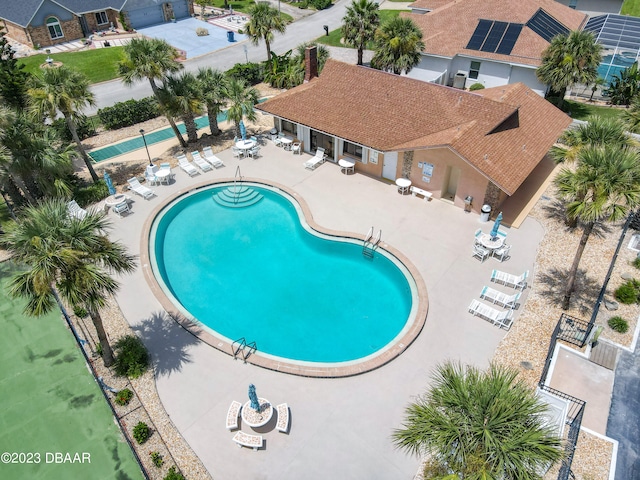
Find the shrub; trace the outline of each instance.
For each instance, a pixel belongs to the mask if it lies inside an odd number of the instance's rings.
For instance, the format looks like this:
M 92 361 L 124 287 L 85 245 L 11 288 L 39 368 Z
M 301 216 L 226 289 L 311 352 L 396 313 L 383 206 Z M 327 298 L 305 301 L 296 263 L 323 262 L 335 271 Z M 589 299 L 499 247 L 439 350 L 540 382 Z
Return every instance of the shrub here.
M 120 339 L 116 342 L 114 350 L 116 354 L 116 358 L 114 364 L 115 373 L 120 376 L 128 376 L 131 378 L 136 378 L 142 375 L 147 369 L 149 365 L 149 355 L 146 348 L 140 339 L 134 335 L 129 335 Z
M 150 454 L 153 464 L 158 468 L 162 467 L 162 466 L 164 462 L 162 455 L 158 452 L 156 451 L 152 451 L 154 452 L 150 452 Z
M 203 27 L 198 27 L 196 30 L 196 35 L 199 36 L 208 36 L 209 34 L 209 30 Z
M 483 89 L 486 87 L 481 83 L 473 83 L 469 88 L 470 91 L 474 91 Z
M 638 302 L 638 296 L 640 292 L 640 281 L 633 279 L 629 280 L 619 287 L 614 293 L 614 297 L 619 301 L 624 304 L 630 304 Z
M 80 113 L 75 119 L 76 129 L 80 140 L 83 140 L 92 136 L 96 135 L 96 129 L 91 119 Z M 73 141 L 71 133 L 64 118 L 57 118 L 52 123 L 53 127 L 57 132 L 61 139 L 69 143 Z
M 138 444 L 143 444 L 148 440 L 151 435 L 151 431 L 146 423 L 140 422 L 133 428 L 133 435 Z
M 635 268 L 640 269 L 640 257 L 636 257 L 632 263 L 632 264 Z
M 253 63 L 238 63 L 230 69 L 226 71 L 226 75 L 229 77 L 240 80 L 244 80 L 251 85 L 255 85 L 262 82 L 264 78 L 263 68 L 261 64 Z
M 614 316 L 608 320 L 608 324 L 611 329 L 619 333 L 625 333 L 628 331 L 629 325 L 626 320 L 619 316 Z
M 119 391 L 117 395 L 116 394 L 115 402 L 119 405 L 123 406 L 128 404 L 133 397 L 133 393 L 130 389 L 126 388 L 124 389 Z
M 176 471 L 176 467 L 172 466 L 169 470 L 166 476 L 165 476 L 163 480 L 185 480 L 185 478 L 181 473 L 177 472 Z
M 78 186 L 74 191 L 73 196 L 77 202 L 81 207 L 85 207 L 89 205 L 100 201 L 110 195 L 109 194 L 108 188 L 104 180 L 100 180 L 96 183 L 92 183 L 85 186 Z
M 85 318 L 88 314 L 88 313 L 85 308 L 84 308 L 80 306 L 74 306 L 73 309 L 74 315 L 78 317 L 79 318 Z
M 311 0 L 311 5 L 318 10 L 322 10 L 327 8 L 332 4 L 332 0 Z
M 124 102 L 119 102 L 110 107 L 106 107 L 98 110 L 98 114 L 101 121 L 105 128 L 111 130 L 130 126 L 156 117 L 160 115 L 157 103 L 154 97 L 148 97 L 138 100 L 131 99 Z

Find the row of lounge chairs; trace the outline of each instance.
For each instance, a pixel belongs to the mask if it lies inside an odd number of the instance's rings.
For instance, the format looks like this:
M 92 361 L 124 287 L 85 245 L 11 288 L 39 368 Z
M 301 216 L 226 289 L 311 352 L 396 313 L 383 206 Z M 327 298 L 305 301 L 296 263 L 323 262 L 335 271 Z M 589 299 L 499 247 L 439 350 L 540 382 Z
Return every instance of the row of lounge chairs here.
M 513 311 L 517 306 L 522 293 L 520 292 L 510 295 L 497 290 L 488 286 L 484 286 L 480 294 L 480 298 L 491 302 L 492 304 L 502 306 L 508 310 L 498 310 L 475 299 L 471 301 L 468 310 L 475 316 L 481 317 L 502 328 L 510 328 L 513 318 Z M 493 270 L 491 277 L 492 282 L 497 283 L 523 291 L 527 287 L 528 270 L 521 275 L 515 275 L 497 270 Z

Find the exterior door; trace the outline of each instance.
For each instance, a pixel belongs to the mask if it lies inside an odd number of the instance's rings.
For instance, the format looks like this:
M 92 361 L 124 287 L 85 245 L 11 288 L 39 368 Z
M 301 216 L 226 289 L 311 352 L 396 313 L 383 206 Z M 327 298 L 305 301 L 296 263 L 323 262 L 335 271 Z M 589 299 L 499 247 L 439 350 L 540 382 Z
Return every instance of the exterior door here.
M 447 200 L 454 201 L 456 194 L 459 179 L 460 175 L 460 168 L 448 166 L 446 171 L 445 178 L 445 185 L 444 185 L 442 198 Z
M 330 160 L 334 162 L 334 137 L 330 136 L 314 130 L 311 130 L 311 152 L 315 152 L 318 147 L 325 149 L 325 153 Z
M 397 167 L 398 157 L 398 152 L 385 152 L 384 155 L 382 174 L 383 178 L 391 180 L 395 180 L 396 178 Z

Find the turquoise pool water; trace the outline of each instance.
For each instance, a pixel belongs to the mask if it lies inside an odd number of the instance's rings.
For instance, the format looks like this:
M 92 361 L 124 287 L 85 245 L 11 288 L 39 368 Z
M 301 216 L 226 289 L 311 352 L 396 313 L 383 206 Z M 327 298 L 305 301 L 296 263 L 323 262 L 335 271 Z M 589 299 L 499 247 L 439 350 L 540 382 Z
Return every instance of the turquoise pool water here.
M 151 230 L 150 253 L 156 276 L 174 302 L 203 325 L 231 341 L 243 337 L 256 342 L 259 352 L 296 361 L 331 363 L 357 360 L 375 354 L 399 337 L 410 322 L 416 285 L 405 267 L 389 255 L 378 251 L 372 260 L 363 257 L 361 241 L 354 243 L 310 233 L 302 224 L 297 203 L 289 197 L 267 188 L 253 188 L 265 197 L 259 203 L 243 208 L 229 208 L 214 202 L 211 196 L 225 187 L 215 186 L 174 201 L 157 217 Z

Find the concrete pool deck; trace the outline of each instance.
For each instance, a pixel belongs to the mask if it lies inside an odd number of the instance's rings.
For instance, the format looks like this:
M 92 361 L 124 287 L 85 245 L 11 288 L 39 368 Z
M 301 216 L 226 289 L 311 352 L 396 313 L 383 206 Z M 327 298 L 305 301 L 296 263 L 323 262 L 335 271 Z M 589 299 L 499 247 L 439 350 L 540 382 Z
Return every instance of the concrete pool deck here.
M 158 393 L 169 416 L 215 479 L 312 479 L 413 478 L 420 460 L 395 449 L 390 440 L 393 429 L 401 426 L 405 407 L 427 389 L 432 368 L 448 359 L 485 367 L 491 359 L 497 344 L 506 332 L 466 312 L 471 299 L 478 298 L 483 285 L 488 285 L 492 268 L 518 274 L 533 269 L 537 246 L 544 231 L 534 219 L 526 218 L 519 229 L 509 229 L 508 241 L 512 246 L 512 258 L 503 264 L 491 258 L 482 263 L 472 257 L 473 234 L 479 226 L 486 230 L 491 224 L 479 222 L 478 214 L 468 214 L 446 202 L 398 195 L 396 185 L 361 175 L 342 175 L 339 166 L 328 162 L 309 172 L 302 165 L 309 155 L 298 156 L 274 147 L 269 141 L 258 159 L 235 160 L 229 150 L 218 154 L 227 167 L 191 178 L 176 168 L 176 182 L 169 186 L 152 187 L 159 197 L 147 201 L 134 196 L 133 214 L 119 220 L 114 214 L 112 236 L 122 241 L 132 253 L 140 253 L 143 224 L 163 199 L 209 179 L 233 178 L 238 165 L 243 176 L 281 183 L 305 198 L 315 222 L 326 228 L 362 235 L 372 226 L 382 230 L 382 240 L 407 256 L 423 276 L 429 297 L 429 310 L 423 331 L 407 350 L 388 364 L 366 374 L 340 379 L 316 379 L 287 375 L 246 364 L 199 341 L 175 323 L 160 332 L 152 327 L 163 310 L 143 277 L 144 264 L 132 274 L 121 278 L 122 286 L 116 298 L 125 317 L 144 340 L 155 360 Z M 267 398 L 274 404 L 288 402 L 291 413 L 290 434 L 281 434 L 270 426 L 258 430 L 265 438 L 264 448 L 257 452 L 236 446 L 223 423 L 232 400 L 246 401 L 249 382 L 255 384 L 259 396 Z M 241 424 L 241 429 L 249 434 L 253 430 Z M 353 285 L 348 288 L 368 288 L 364 285 Z M 336 284 L 336 295 L 344 287 Z

